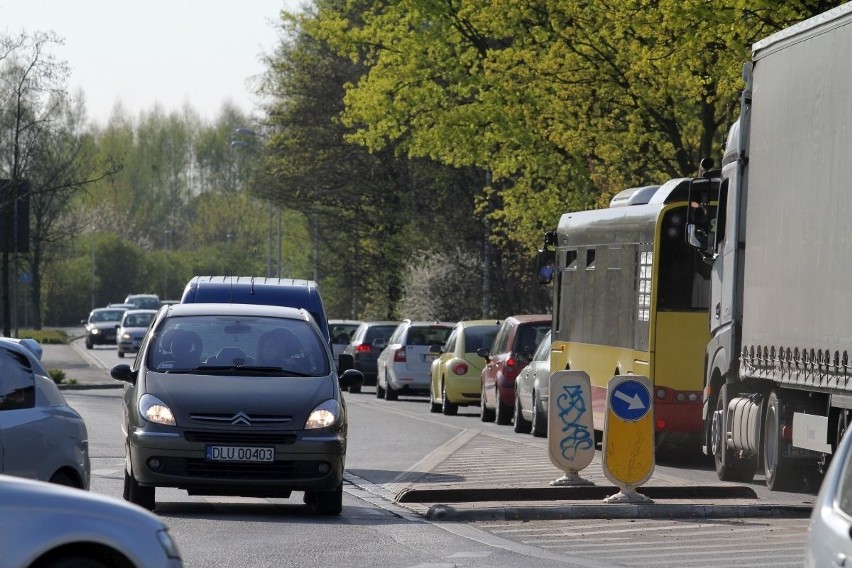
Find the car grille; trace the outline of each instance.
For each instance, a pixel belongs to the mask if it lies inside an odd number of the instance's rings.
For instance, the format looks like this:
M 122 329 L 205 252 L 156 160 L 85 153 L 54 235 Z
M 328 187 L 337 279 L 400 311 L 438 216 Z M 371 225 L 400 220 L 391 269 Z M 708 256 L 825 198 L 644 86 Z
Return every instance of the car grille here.
M 209 424 L 259 425 L 269 426 L 284 425 L 288 424 L 293 421 L 291 416 L 283 415 L 249 415 L 243 412 L 237 412 L 236 414 L 224 413 L 205 414 L 191 413 L 190 418 L 194 421 Z
M 238 432 L 217 432 L 195 431 L 186 431 L 184 434 L 185 439 L 190 442 L 214 443 L 219 444 L 235 444 L 255 446 L 260 445 L 281 445 L 294 444 L 297 439 L 297 435 L 293 433 L 282 433 L 250 431 Z
M 256 463 L 210 462 L 203 459 L 192 459 L 165 457 L 159 458 L 161 465 L 156 471 L 160 474 L 202 479 L 249 480 L 309 479 L 326 477 L 332 465 L 327 462 L 317 461 L 276 461 L 272 463 Z M 324 464 L 325 473 L 320 473 L 320 466 Z

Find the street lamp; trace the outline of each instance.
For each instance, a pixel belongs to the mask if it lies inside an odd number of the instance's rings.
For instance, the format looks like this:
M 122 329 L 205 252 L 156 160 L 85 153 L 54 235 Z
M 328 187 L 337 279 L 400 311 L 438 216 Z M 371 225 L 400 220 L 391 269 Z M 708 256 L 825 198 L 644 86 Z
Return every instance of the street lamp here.
M 276 267 L 277 277 L 281 279 L 282 255 L 282 246 L 281 242 L 282 224 L 282 217 L 281 206 L 277 204 L 277 263 Z M 269 218 L 268 244 L 267 265 L 267 269 L 266 273 L 267 277 L 273 276 L 272 265 L 272 254 L 273 250 L 272 243 L 272 211 L 269 211 Z M 251 136 L 265 139 L 267 136 L 250 128 L 244 127 L 239 127 L 232 130 L 232 135 Z M 242 140 L 233 140 L 229 143 L 231 147 L 250 148 L 257 147 Z

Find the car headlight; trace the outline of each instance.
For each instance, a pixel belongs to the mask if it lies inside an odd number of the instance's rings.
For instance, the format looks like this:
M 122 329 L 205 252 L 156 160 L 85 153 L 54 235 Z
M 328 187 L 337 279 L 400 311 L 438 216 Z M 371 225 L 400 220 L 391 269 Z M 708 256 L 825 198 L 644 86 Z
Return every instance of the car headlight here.
M 164 550 L 164 551 L 169 558 L 180 559 L 180 555 L 176 543 L 169 534 L 167 530 L 161 530 L 157 532 L 157 538 Z
M 121 337 L 123 338 L 121 339 L 130 340 L 131 338 L 131 337 L 130 333 L 123 333 Z
M 95 335 L 99 334 L 100 332 L 101 331 L 97 328 L 93 328 L 91 331 L 92 334 Z
M 139 405 L 139 411 L 141 415 L 145 420 L 158 424 L 174 426 L 176 424 L 173 413 L 166 404 L 156 397 L 150 394 L 145 394 L 140 398 Z
M 306 430 L 323 428 L 327 428 L 335 424 L 341 415 L 339 403 L 334 399 L 330 399 L 317 406 L 310 414 L 305 425 Z

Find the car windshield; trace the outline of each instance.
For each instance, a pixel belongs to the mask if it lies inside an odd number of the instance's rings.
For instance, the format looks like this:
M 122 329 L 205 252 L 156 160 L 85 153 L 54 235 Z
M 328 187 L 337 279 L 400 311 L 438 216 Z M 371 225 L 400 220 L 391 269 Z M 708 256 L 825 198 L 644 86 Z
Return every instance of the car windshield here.
M 330 327 L 330 335 L 334 344 L 348 344 L 352 335 L 358 327 L 358 324 L 332 324 Z
M 496 326 L 482 327 L 473 327 L 465 328 L 464 332 L 465 348 L 465 353 L 476 353 L 477 350 L 484 347 L 489 348 L 492 344 L 499 328 Z
M 126 310 L 122 309 L 118 309 L 114 310 L 104 310 L 95 312 L 91 315 L 90 322 L 108 322 L 112 321 L 119 322 L 123 316 Z
M 147 327 L 153 319 L 155 314 L 151 313 L 146 314 L 126 314 L 121 324 L 125 327 Z
M 436 326 L 412 326 L 408 332 L 406 343 L 408 345 L 426 346 L 435 345 L 443 345 L 446 341 L 453 327 L 443 326 Z
M 148 368 L 161 372 L 201 372 L 238 374 L 257 373 L 284 376 L 324 376 L 330 373 L 330 359 L 324 343 L 313 326 L 303 320 L 267 317 L 208 315 L 171 317 L 156 330 L 147 360 Z

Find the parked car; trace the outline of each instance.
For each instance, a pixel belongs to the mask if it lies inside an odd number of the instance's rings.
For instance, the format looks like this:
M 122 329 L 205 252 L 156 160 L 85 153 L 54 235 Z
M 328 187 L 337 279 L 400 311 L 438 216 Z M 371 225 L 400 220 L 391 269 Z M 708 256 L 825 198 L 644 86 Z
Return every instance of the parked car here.
M 240 276 L 195 276 L 187 283 L 181 298 L 181 303 L 231 303 L 281 306 L 305 309 L 314 319 L 326 339 L 330 344 L 330 338 L 327 318 L 320 292 L 316 282 L 311 280 Z
M 510 424 L 513 417 L 515 398 L 515 381 L 519 373 L 528 363 L 544 335 L 551 329 L 551 316 L 546 314 L 530 315 L 509 316 L 503 322 L 491 346 L 480 349 L 478 353 L 485 359 L 486 364 L 481 373 L 481 384 L 480 417 L 483 422 L 495 421 L 502 425 Z
M 360 372 L 351 369 L 338 376 L 334 369 L 330 347 L 307 310 L 266 305 L 201 303 L 173 305 L 160 310 L 132 365 L 122 364 L 113 367 L 111 376 L 126 383 L 123 397 L 126 462 L 124 498 L 152 511 L 155 506 L 155 487 L 174 487 L 187 490 L 190 494 L 287 497 L 294 491 L 305 491 L 304 500 L 323 514 L 339 514 L 342 509 L 342 482 L 347 436 L 347 414 L 339 385 L 353 386 L 364 381 Z
M 412 321 L 407 319 L 396 328 L 377 360 L 376 396 L 390 401 L 398 398 L 399 394 L 425 394 L 429 391 L 431 363 L 437 355 L 429 350 L 431 345 L 444 345 L 454 325 L 449 322 L 438 322 Z
M 157 310 L 145 309 L 126 310 L 122 318 L 118 332 L 117 347 L 117 353 L 119 358 L 123 358 L 125 354 L 132 354 L 137 353 L 147 329 L 155 317 Z
M 516 392 L 513 419 L 514 431 L 520 433 L 531 433 L 536 437 L 547 437 L 547 431 L 550 376 L 551 342 L 551 334 L 549 330 L 543 337 L 529 363 L 517 376 L 515 391 Z
M 32 340 L 18 340 L 10 338 L 0 338 L 0 473 L 88 489 L 90 481 L 90 465 L 87 430 L 82 417 L 69 405 L 38 359 L 42 347 Z
M 337 364 L 339 356 L 350 342 L 353 334 L 358 327 L 362 322 L 358 320 L 334 319 L 328 322 L 332 348 L 335 364 Z
M 349 344 L 344 349 L 343 354 L 352 356 L 353 368 L 363 373 L 365 385 L 376 385 L 377 375 L 377 359 L 392 333 L 401 322 L 389 321 L 370 321 L 361 323 L 353 334 Z M 361 392 L 361 386 L 349 388 L 351 393 Z
M 130 294 L 125 298 L 125 303 L 130 304 L 136 309 L 146 309 L 157 310 L 161 305 L 161 303 L 158 295 L 154 294 Z
M 437 355 L 430 368 L 430 411 L 451 415 L 457 414 L 459 406 L 466 406 L 480 403 L 480 375 L 485 363 L 484 358 L 477 353 L 483 346 L 490 346 L 501 324 L 500 320 L 469 320 L 457 322 L 454 326 L 444 347 L 431 346 L 430 350 Z
M 849 558 L 852 558 L 852 437 L 847 429 L 833 457 L 824 477 L 814 504 L 808 529 L 806 549 L 805 566 L 809 568 L 818 568 L 830 566 L 844 566 L 849 564 Z
M 92 310 L 89 315 L 87 320 L 82 320 L 85 325 L 86 333 L 85 343 L 87 349 L 92 349 L 96 345 L 116 344 L 117 331 L 126 308 L 120 308 L 97 308 Z
M 178 549 L 165 524 L 155 515 L 114 498 L 42 482 L 0 474 L 0 566 L 49 568 L 72 567 L 106 568 L 120 566 L 124 568 L 181 568 L 182 562 Z

